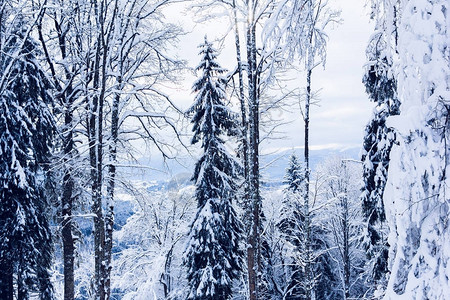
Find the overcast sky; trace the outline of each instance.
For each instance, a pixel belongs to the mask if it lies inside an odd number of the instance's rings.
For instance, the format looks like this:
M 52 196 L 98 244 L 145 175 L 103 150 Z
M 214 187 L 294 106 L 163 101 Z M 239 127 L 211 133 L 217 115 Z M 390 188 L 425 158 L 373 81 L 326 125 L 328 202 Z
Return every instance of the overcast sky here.
M 328 31 L 329 36 L 326 69 L 318 68 L 313 72 L 313 90 L 321 89 L 320 96 L 320 107 L 313 107 L 311 111 L 311 133 L 310 142 L 313 149 L 325 148 L 329 147 L 334 148 L 361 147 L 364 128 L 370 117 L 373 105 L 369 101 L 361 81 L 365 59 L 365 48 L 374 26 L 369 19 L 363 0 L 330 0 L 330 4 L 334 7 L 341 10 L 342 24 Z M 187 12 L 183 17 L 178 11 L 172 11 L 168 17 L 169 21 L 177 21 L 183 24 L 183 28 L 190 32 L 181 39 L 178 52 L 180 58 L 187 60 L 191 67 L 195 67 L 199 62 L 198 47 L 206 33 L 211 41 L 220 36 L 226 25 L 215 20 L 204 24 L 196 24 L 191 20 L 192 16 Z M 282 127 L 285 139 L 268 142 L 262 146 L 262 151 L 266 152 L 275 149 L 285 149 L 301 147 L 303 143 L 303 126 L 298 108 L 292 109 L 292 113 L 282 113 L 283 120 L 293 120 L 291 124 Z M 171 93 L 181 107 L 186 108 L 192 103 L 194 97 L 190 89 L 195 78 L 188 75 L 179 89 Z M 223 67 L 230 69 L 235 66 L 234 47 L 232 38 L 220 52 L 219 61 Z M 305 82 L 299 78 L 299 83 Z

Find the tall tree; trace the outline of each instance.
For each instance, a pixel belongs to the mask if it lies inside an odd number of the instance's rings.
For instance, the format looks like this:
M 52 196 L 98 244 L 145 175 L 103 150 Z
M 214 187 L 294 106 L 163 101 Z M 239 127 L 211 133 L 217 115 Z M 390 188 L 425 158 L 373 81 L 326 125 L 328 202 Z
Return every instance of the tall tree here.
M 271 283 L 270 272 L 271 265 L 268 258 L 270 252 L 269 245 L 263 238 L 263 228 L 264 216 L 262 210 L 262 200 L 260 186 L 260 157 L 259 148 L 262 139 L 260 135 L 261 126 L 261 117 L 263 113 L 262 104 L 263 94 L 267 92 L 276 80 L 275 71 L 275 65 L 279 58 L 278 53 L 269 49 L 265 43 L 259 44 L 257 30 L 271 22 L 270 16 L 273 12 L 276 1 L 263 1 L 251 0 L 244 2 L 241 9 L 244 13 L 245 21 L 244 25 L 245 31 L 247 86 L 248 122 L 248 142 L 247 146 L 248 152 L 247 158 L 248 170 L 247 187 L 249 192 L 246 199 L 248 203 L 246 214 L 249 220 L 247 231 L 247 269 L 249 296 L 251 300 L 270 298 L 275 294 L 274 287 Z M 273 103 L 267 106 L 276 107 L 277 103 Z
M 447 273 L 449 230 L 448 219 L 449 203 L 448 188 L 450 184 L 449 173 L 449 135 L 450 125 L 449 84 L 450 66 L 448 57 L 449 25 L 449 2 L 444 0 L 432 1 L 414 0 L 406 1 L 400 0 L 396 9 L 391 5 L 383 6 L 384 1 L 371 1 L 377 8 L 378 17 L 385 21 L 389 28 L 395 21 L 398 29 L 394 32 L 388 29 L 384 32 L 392 39 L 399 40 L 395 57 L 394 77 L 397 83 L 397 93 L 400 103 L 400 115 L 388 117 L 388 126 L 393 127 L 396 134 L 396 141 L 391 150 L 388 177 L 383 198 L 390 231 L 388 240 L 390 245 L 389 256 L 389 267 L 390 275 L 384 299 L 445 299 L 450 291 L 449 281 L 442 275 Z
M 247 235 L 247 276 L 249 297 L 253 300 L 267 298 L 274 294 L 270 276 L 266 277 L 265 267 L 271 268 L 268 261 L 264 262 L 264 255 L 271 252 L 268 248 L 269 244 L 264 242 L 263 231 L 264 218 L 262 212 L 262 200 L 260 186 L 259 148 L 264 136 L 260 137 L 260 132 L 264 125 L 261 121 L 267 116 L 266 112 L 275 107 L 280 108 L 281 101 L 287 98 L 285 93 L 281 98 L 271 96 L 269 101 L 265 101 L 264 96 L 280 82 L 276 76 L 277 68 L 282 58 L 277 47 L 271 48 L 268 43 L 257 38 L 264 28 L 279 22 L 271 18 L 281 2 L 288 3 L 287 1 L 263 0 L 265 1 L 252 0 L 206 1 L 198 0 L 194 6 L 203 21 L 207 17 L 228 16 L 231 22 L 230 29 L 234 29 L 237 66 L 233 75 L 237 73 L 238 79 L 237 97 L 240 103 L 242 128 L 241 133 L 242 156 L 245 180 L 243 186 L 242 200 L 244 208 L 244 225 Z M 244 46 L 241 49 L 241 41 Z
M 55 94 L 62 112 L 61 122 L 56 125 L 60 136 L 59 145 L 59 151 L 54 151 L 54 157 L 58 157 L 53 164 L 61 170 L 60 179 L 62 183 L 60 190 L 59 216 L 61 233 L 64 283 L 64 300 L 75 300 L 75 276 L 76 236 L 74 232 L 77 225 L 72 213 L 76 209 L 78 200 L 77 189 L 80 185 L 80 177 L 75 170 L 81 170 L 79 156 L 76 148 L 75 141 L 80 134 L 77 129 L 80 121 L 76 113 L 79 109 L 81 96 L 80 71 L 82 66 L 80 58 L 83 54 L 82 32 L 86 21 L 86 7 L 87 3 L 75 1 L 55 1 L 53 6 L 46 7 L 45 13 L 39 20 L 37 27 L 38 35 L 43 51 L 43 55 L 48 67 L 49 78 L 55 88 Z M 57 39 L 50 38 L 56 33 Z
M 239 248 L 239 242 L 241 238 L 241 226 L 231 202 L 235 197 L 235 178 L 240 175 L 241 167 L 230 154 L 226 151 L 222 135 L 235 136 L 237 133 L 236 115 L 225 106 L 225 88 L 223 80 L 217 77 L 224 71 L 216 61 L 217 53 L 206 39 L 201 46 L 202 61 L 196 69 L 203 72 L 201 76 L 194 84 L 193 89 L 197 94 L 194 103 L 187 112 L 193 115 L 192 121 L 194 135 L 191 143 L 202 142 L 203 154 L 196 164 L 193 177 L 196 187 L 196 197 L 198 204 L 198 211 L 190 230 L 188 247 L 186 251 L 185 265 L 187 266 L 189 290 L 188 299 L 230 299 L 232 295 L 232 281 L 237 278 L 241 269 L 241 258 L 242 254 Z
M 47 213 L 47 203 L 41 183 L 43 165 L 48 162 L 54 124 L 50 107 L 52 102 L 49 92 L 51 86 L 36 59 L 38 54 L 36 42 L 30 36 L 31 29 L 34 24 L 19 13 L 10 26 L 9 36 L 5 36 L 6 31 L 2 32 L 2 48 L 0 67 L 2 71 L 0 99 L 0 152 L 1 156 L 0 171 L 0 260 L 2 267 L 0 273 L 0 298 L 8 300 L 17 299 L 28 299 L 32 293 L 38 293 L 40 299 L 51 299 L 53 294 L 49 270 L 52 263 L 52 244 Z
M 170 23 L 165 22 L 161 16 L 163 10 L 171 1 L 160 0 L 154 1 L 150 7 L 146 1 L 134 0 L 117 7 L 116 18 L 113 37 L 111 44 L 111 53 L 108 59 L 108 69 L 115 74 L 113 86 L 109 87 L 111 93 L 110 134 L 107 140 L 109 158 L 106 179 L 105 247 L 105 281 L 106 297 L 110 299 L 114 217 L 115 193 L 117 182 L 117 175 L 118 155 L 120 155 L 120 146 L 128 142 L 124 135 L 130 123 L 137 123 L 141 124 L 139 138 L 143 140 L 150 140 L 164 158 L 170 158 L 170 152 L 175 145 L 167 146 L 163 138 L 157 136 L 156 132 L 167 127 L 178 137 L 178 133 L 171 116 L 173 109 L 177 115 L 181 113 L 172 103 L 161 87 L 161 83 L 174 80 L 174 73 L 184 67 L 181 62 L 167 55 L 167 47 L 177 38 L 181 31 L 178 27 Z M 147 84 L 141 84 L 144 77 Z
M 107 60 L 110 53 L 110 47 L 112 31 L 115 21 L 115 14 L 117 5 L 117 1 L 111 3 L 105 0 L 92 2 L 93 15 L 92 40 L 92 53 L 87 54 L 92 56 L 93 61 L 89 62 L 89 57 L 86 67 L 91 74 L 91 85 L 87 86 L 86 94 L 88 98 L 87 109 L 88 113 L 87 118 L 87 131 L 89 147 L 89 153 L 91 184 L 92 212 L 95 215 L 94 220 L 94 257 L 95 259 L 94 278 L 95 300 L 104 300 L 106 296 L 105 279 L 106 275 L 105 248 L 105 221 L 103 208 L 102 191 L 103 193 L 104 137 L 103 131 L 104 125 L 104 117 L 105 97 L 107 78 Z M 109 18 L 110 10 L 113 10 L 113 17 Z M 88 90 L 93 88 L 93 93 Z M 113 3 L 114 9 L 110 8 Z
M 278 22 L 269 22 L 266 29 L 267 41 L 272 41 L 275 51 L 282 51 L 282 55 L 289 58 L 297 57 L 304 63 L 306 76 L 306 86 L 304 106 L 302 109 L 302 115 L 304 123 L 304 185 L 303 192 L 304 204 L 303 211 L 305 219 L 304 224 L 306 229 L 304 242 L 306 253 L 310 253 L 312 248 L 311 224 L 309 208 L 310 202 L 310 171 L 309 142 L 310 111 L 311 103 L 313 99 L 312 78 L 313 71 L 317 66 L 325 65 L 326 57 L 327 36 L 324 30 L 331 23 L 338 22 L 340 13 L 331 9 L 327 0 L 297 0 L 295 1 L 280 1 L 278 8 L 272 17 L 274 21 L 279 20 Z M 305 267 L 305 281 L 313 283 L 314 279 L 312 268 L 311 261 L 307 259 Z M 315 296 L 309 292 L 314 290 L 310 287 L 306 291 L 306 299 L 311 299 Z
M 368 62 L 363 80 L 369 99 L 376 103 L 372 119 L 366 127 L 361 160 L 363 164 L 363 183 L 361 198 L 364 216 L 367 226 L 365 234 L 365 243 L 368 262 L 367 270 L 372 286 L 372 290 L 376 291 L 377 297 L 382 296 L 387 283 L 386 277 L 388 270 L 387 262 L 389 246 L 387 240 L 388 231 L 383 200 L 383 195 L 387 179 L 391 149 L 395 141 L 395 131 L 386 125 L 386 119 L 390 116 L 399 114 L 399 108 L 400 104 L 397 98 L 397 83 L 394 77 L 392 63 L 395 45 L 393 40 L 389 40 L 386 35 L 387 25 L 385 21 L 375 25 L 377 32 L 373 36 L 367 48 L 366 54 Z
M 247 71 L 248 81 L 249 129 L 248 158 L 248 166 L 249 170 L 248 179 L 248 188 L 250 192 L 249 199 L 249 212 L 250 219 L 247 250 L 247 267 L 248 275 L 249 295 L 251 300 L 259 299 L 260 295 L 259 291 L 260 285 L 260 280 L 258 280 L 261 275 L 261 235 L 260 237 L 261 227 L 261 201 L 259 181 L 260 172 L 259 165 L 259 104 L 258 82 L 260 78 L 260 71 L 258 70 L 257 55 L 256 29 L 257 23 L 255 20 L 257 17 L 257 1 L 248 1 L 246 9 L 247 13 L 247 25 L 246 38 L 248 73 Z

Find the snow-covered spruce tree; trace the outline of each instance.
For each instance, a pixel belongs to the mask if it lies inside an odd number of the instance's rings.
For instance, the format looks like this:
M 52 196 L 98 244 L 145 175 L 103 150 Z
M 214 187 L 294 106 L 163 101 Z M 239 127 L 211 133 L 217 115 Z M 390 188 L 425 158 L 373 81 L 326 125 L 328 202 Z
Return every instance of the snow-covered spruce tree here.
M 198 211 L 190 229 L 189 238 L 184 264 L 187 268 L 188 290 L 188 299 L 230 299 L 232 295 L 232 282 L 240 273 L 242 261 L 242 254 L 239 248 L 239 242 L 241 238 L 241 225 L 232 204 L 236 189 L 235 178 L 239 175 L 241 168 L 234 158 L 226 151 L 222 135 L 232 136 L 237 134 L 237 126 L 235 114 L 228 109 L 224 102 L 225 98 L 224 83 L 218 76 L 224 71 L 216 61 L 217 53 L 205 37 L 205 42 L 200 45 L 202 58 L 201 62 L 196 70 L 202 71 L 202 76 L 193 84 L 193 89 L 197 94 L 194 103 L 187 112 L 192 115 L 193 133 L 192 143 L 202 142 L 203 153 L 196 165 L 193 177 L 196 187 L 195 195 L 198 205 Z
M 368 95 L 371 101 L 376 103 L 372 118 L 366 127 L 363 145 L 363 151 L 361 159 L 363 163 L 363 184 L 361 199 L 366 227 L 364 242 L 366 248 L 368 277 L 373 290 L 377 290 L 377 294 L 381 296 L 386 286 L 387 263 L 389 246 L 387 241 L 388 228 L 386 222 L 383 195 L 387 179 L 391 149 L 395 139 L 394 130 L 386 126 L 386 119 L 390 116 L 399 114 L 399 103 L 396 90 L 397 85 L 392 70 L 392 50 L 384 32 L 380 30 L 371 40 L 366 51 L 368 62 L 363 80 Z M 384 28 L 383 24 L 377 24 L 378 29 Z
M 292 252 L 287 254 L 285 262 L 288 266 L 288 270 L 289 274 L 284 274 L 287 279 L 286 285 L 284 299 L 296 299 L 302 294 L 301 285 L 301 281 L 303 278 L 302 268 L 295 263 L 297 253 L 303 242 L 302 231 L 302 225 L 305 219 L 303 213 L 301 196 L 304 177 L 303 169 L 298 158 L 295 154 L 292 154 L 289 159 L 289 164 L 286 170 L 284 181 L 286 185 L 281 212 L 281 219 L 278 224 L 278 226 L 283 235 L 284 239 L 293 247 Z
M 27 299 L 32 295 L 38 294 L 40 299 L 52 299 L 52 291 L 49 270 L 51 263 L 52 246 L 49 226 L 46 214 L 47 203 L 41 186 L 42 176 L 42 165 L 48 159 L 53 127 L 51 112 L 48 107 L 52 100 L 48 93 L 49 85 L 43 72 L 36 60 L 36 44 L 30 36 L 29 27 L 24 18 L 18 17 L 12 27 L 16 33 L 4 38 L 5 43 L 0 59 L 1 79 L 0 102 L 0 263 L 0 298 L 5 300 L 18 299 Z
M 387 125 L 394 128 L 396 135 L 396 141 L 391 150 L 388 177 L 383 198 L 390 231 L 388 241 L 390 246 L 389 255 L 389 265 L 390 275 L 384 299 L 407 300 L 424 299 L 447 299 L 450 294 L 449 270 L 448 265 L 450 258 L 449 252 L 450 230 L 448 219 L 450 206 L 448 189 L 450 185 L 450 151 L 449 147 L 450 121 L 450 101 L 449 22 L 450 3 L 446 0 L 427 1 L 423 0 L 400 0 L 398 6 L 398 10 L 388 7 L 381 16 L 389 24 L 393 23 L 395 15 L 399 16 L 397 22 L 398 42 L 394 72 L 397 82 L 398 99 L 401 103 L 399 116 L 388 117 Z M 373 1 L 375 5 L 383 1 Z

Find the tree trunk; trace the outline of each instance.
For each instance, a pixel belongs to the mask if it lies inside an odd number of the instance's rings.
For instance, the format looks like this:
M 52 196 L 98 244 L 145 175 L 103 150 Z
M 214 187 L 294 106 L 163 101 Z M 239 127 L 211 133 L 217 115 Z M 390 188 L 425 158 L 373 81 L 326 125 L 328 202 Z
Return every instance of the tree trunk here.
M 307 300 L 312 300 L 313 281 L 312 268 L 311 237 L 311 229 L 309 199 L 309 186 L 310 178 L 309 155 L 309 118 L 310 112 L 311 90 L 311 80 L 312 70 L 308 66 L 307 75 L 306 95 L 305 106 L 304 121 L 305 125 L 304 140 L 304 150 L 305 176 L 304 195 L 303 194 L 304 201 L 305 231 L 305 249 L 306 253 L 305 270 L 306 284 L 305 295 Z
M 96 256 L 96 268 L 97 282 L 96 297 L 100 300 L 110 299 L 110 282 L 112 247 L 112 237 L 114 221 L 114 207 L 113 203 L 114 197 L 116 167 L 114 163 L 116 159 L 118 131 L 118 109 L 120 97 L 117 95 L 112 108 L 112 120 L 113 122 L 111 130 L 113 142 L 112 141 L 111 163 L 108 169 L 108 173 L 109 177 L 107 189 L 108 197 L 108 204 L 106 216 L 106 221 L 103 217 L 102 206 L 103 162 L 103 109 L 105 98 L 107 72 L 106 68 L 108 61 L 110 36 L 113 31 L 118 7 L 118 1 L 114 1 L 114 8 L 111 20 L 110 27 L 105 29 L 105 16 L 107 13 L 107 5 L 106 1 L 100 1 L 100 10 L 96 13 L 99 26 L 99 35 L 97 39 L 97 44 L 96 67 L 94 71 L 94 89 L 96 93 L 99 89 L 96 116 L 97 119 L 96 124 L 97 128 L 96 137 L 96 175 L 97 182 L 96 186 L 97 190 L 94 201 L 96 218 L 94 225 L 96 229 L 95 238 L 97 242 L 95 246 Z M 118 82 L 122 83 L 122 77 Z
M 92 210 L 95 216 L 94 219 L 94 245 L 95 267 L 94 281 L 96 298 L 94 299 L 103 300 L 104 298 L 103 276 L 104 246 L 105 239 L 104 228 L 104 222 L 102 208 L 102 199 L 101 191 L 102 189 L 101 168 L 99 173 L 99 167 L 101 167 L 100 154 L 102 148 L 99 144 L 98 136 L 96 127 L 99 125 L 99 121 L 96 116 L 98 111 L 98 97 L 94 96 L 92 101 L 89 131 L 90 131 L 89 138 L 90 153 L 91 175 L 92 187 L 91 185 L 92 197 Z
M 104 255 L 104 244 L 105 240 L 104 227 L 104 223 L 102 207 L 102 143 L 101 139 L 102 135 L 102 100 L 98 92 L 100 87 L 100 73 L 102 38 L 100 32 L 96 44 L 96 50 L 93 73 L 94 73 L 93 81 L 94 95 L 91 101 L 89 111 L 89 124 L 88 128 L 91 172 L 92 210 L 94 214 L 94 248 L 95 270 L 94 277 L 95 299 L 99 300 L 103 300 L 105 295 L 104 290 L 103 269 Z M 102 18 L 98 10 L 97 4 L 95 2 L 95 11 L 100 23 Z
M 312 95 L 312 71 L 314 63 L 313 36 L 313 30 L 311 27 L 309 34 L 308 41 L 309 43 L 307 53 L 306 70 L 307 68 L 305 110 L 304 117 L 305 128 L 304 136 L 304 152 L 305 174 L 304 173 L 305 181 L 304 189 L 305 227 L 306 231 L 305 242 L 305 248 L 307 255 L 305 269 L 305 273 L 307 284 L 306 291 L 306 300 L 312 300 L 314 296 L 314 273 L 312 269 L 313 265 L 313 261 L 311 245 L 311 219 L 309 203 L 310 183 L 310 169 L 309 146 L 309 134 L 310 112 L 310 107 Z M 313 16 L 313 6 L 310 0 L 308 9 L 312 27 L 314 23 Z
M 259 102 L 257 90 L 257 79 L 258 75 L 256 57 L 256 39 L 255 28 L 253 20 L 253 11 L 251 11 L 249 17 L 247 33 L 247 48 L 248 66 L 249 88 L 249 167 L 249 186 L 251 206 L 251 215 L 252 219 L 250 232 L 248 240 L 248 271 L 249 293 L 250 300 L 256 300 L 260 298 L 259 291 L 260 259 L 260 204 L 259 179 L 259 153 L 258 149 L 259 145 Z M 252 6 L 250 9 L 253 10 Z
M 119 116 L 119 111 L 120 95 L 118 92 L 115 96 L 112 107 L 111 116 L 111 139 L 109 149 L 110 163 L 108 167 L 107 203 L 106 224 L 105 249 L 105 298 L 110 300 L 111 288 L 112 253 L 113 239 L 114 215 L 114 195 L 116 171 L 117 147 L 118 136 Z M 122 77 L 118 75 L 117 80 L 118 91 L 122 89 Z
M 350 260 L 350 253 L 349 230 L 350 232 L 349 223 L 348 198 L 347 193 L 347 187 L 348 183 L 344 181 L 343 185 L 344 191 L 344 196 L 342 206 L 343 211 L 342 212 L 343 241 L 344 245 L 343 246 L 344 280 L 344 299 L 349 299 L 350 295 L 350 267 L 351 269 Z M 347 174 L 345 162 L 341 165 L 344 169 L 345 178 L 347 178 Z M 346 179 L 341 179 L 344 180 Z
M 236 7 L 235 1 L 233 1 L 233 10 L 235 33 L 235 37 L 236 55 L 238 71 L 239 89 L 239 98 L 241 114 L 241 127 L 242 159 L 244 167 L 244 196 L 243 203 L 248 206 L 249 191 L 248 186 L 249 188 L 248 177 L 249 173 L 248 150 L 248 127 L 247 114 L 245 102 L 243 76 L 243 72 L 241 54 L 240 40 L 238 24 L 237 16 Z
M 65 170 L 63 180 L 63 193 L 61 201 L 62 209 L 62 232 L 63 254 L 64 276 L 64 300 L 74 300 L 74 250 L 75 252 L 74 241 L 72 233 L 72 217 L 73 199 L 72 197 L 74 184 L 70 169 L 66 166 L 71 162 L 68 162 L 73 150 L 73 135 L 70 129 L 64 139 L 65 146 L 64 149 L 64 160 Z M 72 117 L 71 113 L 68 109 L 65 114 L 65 123 L 67 128 L 72 125 Z
M 164 269 L 164 273 L 162 274 L 161 281 L 163 285 L 164 291 L 164 297 L 167 298 L 172 289 L 171 282 L 172 284 L 171 273 L 171 268 L 173 253 L 173 251 L 176 241 L 171 247 L 167 254 L 166 255 L 166 259 Z
M 1 259 L 0 278 L 0 299 L 9 300 L 13 300 L 14 291 L 13 282 L 13 271 L 12 260 L 11 258 Z
M 62 209 L 62 232 L 63 254 L 64 276 L 64 300 L 73 300 L 75 296 L 74 267 L 74 263 L 75 247 L 72 233 L 73 223 L 72 215 L 73 205 L 73 197 L 74 181 L 72 175 L 72 168 L 69 167 L 73 156 L 74 146 L 72 126 L 73 118 L 72 112 L 73 94 L 73 89 L 70 83 L 66 90 L 65 98 L 64 131 L 66 132 L 63 138 L 64 143 L 63 158 L 64 169 L 63 184 L 63 193 L 61 201 Z M 60 38 L 60 48 L 64 58 L 66 56 L 65 45 L 65 41 Z M 71 81 L 71 73 L 66 69 L 66 80 Z
M 91 131 L 89 144 L 90 148 L 92 187 L 92 210 L 95 215 L 94 220 L 94 244 L 95 266 L 94 283 L 95 281 L 95 299 L 104 300 L 106 296 L 105 280 L 109 266 L 106 262 L 105 239 L 105 220 L 103 216 L 102 195 L 103 173 L 103 110 L 106 85 L 106 69 L 108 54 L 108 45 L 106 40 L 109 38 L 106 34 L 104 24 L 104 16 L 106 13 L 105 1 L 100 1 L 100 7 L 95 1 L 94 8 L 97 21 L 97 27 L 99 30 L 96 43 L 96 50 L 93 73 L 94 73 L 93 82 L 94 95 L 90 112 L 90 129 Z

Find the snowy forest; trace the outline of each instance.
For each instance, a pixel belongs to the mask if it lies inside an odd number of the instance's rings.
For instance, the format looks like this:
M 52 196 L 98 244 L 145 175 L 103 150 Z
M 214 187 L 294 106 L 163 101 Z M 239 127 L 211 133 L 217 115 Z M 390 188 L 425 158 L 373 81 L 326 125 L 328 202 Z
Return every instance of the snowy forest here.
M 214 300 L 331 300 L 363 299 L 406 300 L 450 300 L 450 1 L 441 0 L 0 0 L 0 300 L 51 299 L 140 300 L 165 299 Z M 360 26 L 370 28 L 349 52 L 341 50 L 347 65 L 331 75 L 332 81 L 324 81 L 332 59 L 328 54 L 337 42 L 345 44 L 356 38 L 348 35 L 336 42 L 333 32 L 346 24 L 348 16 L 361 15 Z M 341 101 L 326 112 L 328 94 L 363 90 L 356 102 Z M 324 148 L 318 144 L 339 143 L 356 136 L 356 147 Z M 342 117 L 343 122 L 317 124 L 353 108 L 357 117 Z M 357 77 L 348 87 L 340 84 L 348 72 Z M 354 71 L 349 65 L 359 55 L 364 58 Z M 360 113 L 359 107 L 367 107 L 368 114 Z M 338 126 L 346 126 L 343 134 L 337 132 Z

